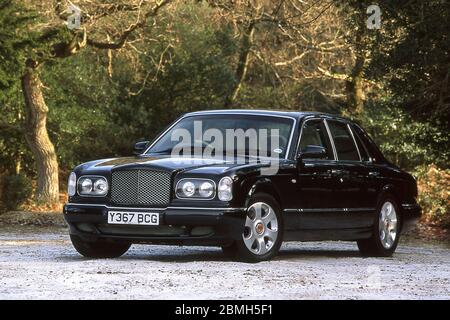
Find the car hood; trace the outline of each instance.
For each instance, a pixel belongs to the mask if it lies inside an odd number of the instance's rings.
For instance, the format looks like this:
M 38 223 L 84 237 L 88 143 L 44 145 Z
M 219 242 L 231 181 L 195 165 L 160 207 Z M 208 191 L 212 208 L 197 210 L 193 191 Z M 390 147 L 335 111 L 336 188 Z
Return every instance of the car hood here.
M 117 170 L 140 169 L 154 169 L 166 171 L 179 171 L 203 174 L 223 174 L 231 170 L 248 170 L 260 168 L 270 164 L 269 160 L 254 160 L 238 159 L 231 161 L 203 158 L 175 158 L 167 156 L 150 157 L 148 156 L 138 156 L 134 157 L 127 157 L 104 159 L 87 162 L 77 167 L 75 170 L 84 174 L 97 174 Z

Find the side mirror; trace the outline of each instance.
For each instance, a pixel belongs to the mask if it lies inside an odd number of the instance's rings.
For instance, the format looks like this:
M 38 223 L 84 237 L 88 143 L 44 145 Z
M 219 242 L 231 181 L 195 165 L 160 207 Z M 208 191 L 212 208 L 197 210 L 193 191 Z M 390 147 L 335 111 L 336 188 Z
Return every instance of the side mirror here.
M 142 142 L 137 142 L 134 146 L 133 154 L 135 155 L 139 155 L 143 153 L 147 147 L 149 142 L 150 141 L 140 141 Z
M 325 148 L 321 146 L 313 145 L 308 145 L 299 155 L 297 159 L 299 160 L 297 161 L 301 161 L 304 159 L 326 159 L 327 157 L 327 152 Z

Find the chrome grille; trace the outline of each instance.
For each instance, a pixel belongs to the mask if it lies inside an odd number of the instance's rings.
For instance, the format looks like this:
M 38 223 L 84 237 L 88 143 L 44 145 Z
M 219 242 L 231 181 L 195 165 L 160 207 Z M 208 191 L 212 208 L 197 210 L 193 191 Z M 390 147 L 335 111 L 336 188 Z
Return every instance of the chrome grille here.
M 146 205 L 165 206 L 169 204 L 170 199 L 171 185 L 170 172 L 151 170 L 130 170 L 126 171 L 116 171 L 112 173 L 111 190 L 111 200 L 113 203 L 127 205 Z

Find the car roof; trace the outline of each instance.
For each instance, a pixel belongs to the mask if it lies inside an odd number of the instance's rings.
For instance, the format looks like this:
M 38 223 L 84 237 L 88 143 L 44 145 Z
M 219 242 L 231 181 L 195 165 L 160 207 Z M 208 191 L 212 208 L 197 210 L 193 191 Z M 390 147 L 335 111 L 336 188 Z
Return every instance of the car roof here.
M 296 119 L 300 119 L 309 116 L 320 116 L 333 118 L 347 120 L 337 115 L 329 114 L 320 112 L 310 111 L 293 111 L 271 110 L 245 109 L 222 109 L 220 110 L 209 110 L 199 111 L 187 113 L 183 116 L 201 115 L 230 113 L 231 114 L 241 114 L 245 115 L 246 114 L 268 116 L 276 116 L 291 117 Z

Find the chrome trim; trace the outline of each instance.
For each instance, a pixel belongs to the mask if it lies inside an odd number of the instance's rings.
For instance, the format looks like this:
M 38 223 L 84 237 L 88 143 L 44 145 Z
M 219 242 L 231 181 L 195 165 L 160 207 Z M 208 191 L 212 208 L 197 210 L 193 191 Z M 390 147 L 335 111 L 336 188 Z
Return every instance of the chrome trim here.
M 96 204 L 76 203 L 67 203 L 64 205 L 75 206 L 81 206 L 98 207 L 102 207 L 116 210 L 116 209 L 120 210 L 121 209 L 134 210 L 138 209 L 139 210 L 165 210 L 168 208 L 150 208 L 130 207 L 120 207 L 110 206 L 103 204 Z
M 415 203 L 411 204 L 401 204 L 402 208 L 405 209 L 412 209 L 419 208 L 420 206 L 419 204 Z
M 183 116 L 177 120 L 163 132 L 154 141 L 142 154 L 146 154 L 151 147 L 155 144 L 171 129 L 179 122 L 184 119 L 189 117 L 207 115 L 249 115 L 267 117 L 274 117 L 292 119 L 294 122 L 292 126 L 289 140 L 284 159 L 288 159 L 291 150 L 291 146 L 293 135 L 295 131 L 295 128 L 297 124 L 297 118 L 289 116 L 281 115 L 264 114 L 253 112 L 245 112 L 243 109 L 243 112 L 214 112 L 206 113 L 208 112 L 202 113 L 201 112 L 194 114 L 187 114 Z
M 211 200 L 215 198 L 216 194 L 217 187 L 215 181 L 205 178 L 183 178 L 179 180 L 178 180 L 175 187 L 175 194 L 176 198 L 184 200 Z M 213 193 L 210 197 L 204 198 L 206 197 L 179 197 L 177 193 L 178 185 L 182 180 L 191 180 L 189 181 L 196 180 L 200 180 L 212 182 L 214 188 Z
M 248 210 L 246 208 L 234 207 L 212 208 L 194 207 L 167 207 L 167 209 L 176 209 L 195 210 L 205 210 L 224 211 L 244 211 Z
M 322 208 L 308 209 L 302 208 L 296 209 L 292 208 L 288 208 L 283 210 L 283 211 L 288 212 L 311 213 L 316 212 L 353 212 L 372 211 L 376 211 L 376 208 Z
M 347 124 L 346 122 L 347 128 L 349 130 L 353 140 L 354 144 L 356 147 L 359 157 L 360 160 L 358 161 L 362 162 L 362 159 L 360 151 L 352 130 L 348 122 Z
M 108 194 L 110 190 L 110 185 L 107 178 L 105 176 L 95 175 L 83 175 L 79 177 L 78 178 L 76 182 L 76 194 L 77 194 L 82 197 L 106 197 Z M 79 180 L 82 178 L 88 178 L 86 177 L 100 178 L 105 180 L 107 184 L 108 188 L 106 193 L 102 195 L 97 195 L 91 194 L 87 195 L 85 194 L 81 194 L 78 189 Z
M 325 159 L 328 161 L 336 161 L 337 159 L 337 155 L 334 148 L 334 143 L 331 137 L 328 126 L 325 119 L 319 116 L 314 115 L 314 116 L 305 117 L 307 118 L 302 122 L 302 127 L 301 125 L 299 136 L 295 155 L 296 158 L 300 150 L 299 149 L 304 127 L 307 122 L 313 120 L 321 120 L 325 125 L 329 138 L 330 142 L 332 146 L 333 155 L 334 159 Z
M 334 156 L 335 160 L 334 158 L 335 161 L 339 161 L 333 138 L 329 127 L 328 124 L 327 119 L 324 119 L 325 126 L 330 140 L 330 142 L 332 146 Z
M 137 207 L 118 207 L 110 206 L 103 204 L 97 204 L 75 203 L 67 203 L 64 205 L 75 206 L 80 206 L 99 207 L 103 207 L 108 209 L 121 210 L 123 209 L 128 210 L 158 210 L 163 211 L 169 209 L 175 209 L 198 210 L 203 210 L 226 211 L 237 211 L 246 210 L 246 208 L 236 207 L 221 207 L 217 208 L 217 207 L 213 208 L 209 207 L 177 207 L 171 206 L 164 208 L 159 208 Z

